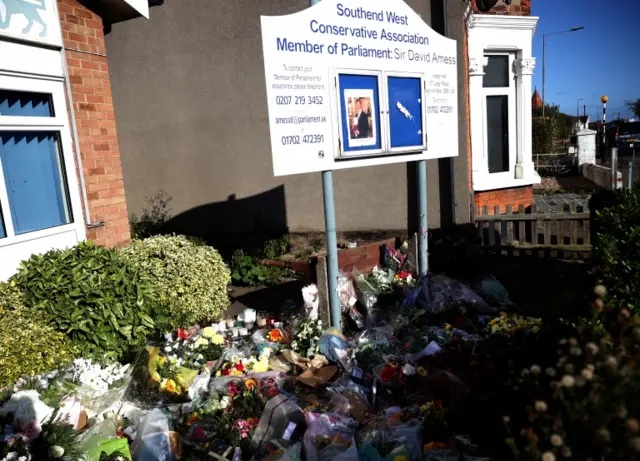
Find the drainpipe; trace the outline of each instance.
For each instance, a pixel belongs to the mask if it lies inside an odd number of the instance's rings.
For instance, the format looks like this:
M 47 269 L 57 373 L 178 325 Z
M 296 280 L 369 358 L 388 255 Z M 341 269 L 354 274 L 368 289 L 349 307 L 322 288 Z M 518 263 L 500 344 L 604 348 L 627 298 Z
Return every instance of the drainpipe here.
M 81 191 L 84 211 L 84 220 L 87 228 L 94 228 L 104 226 L 104 221 L 96 222 L 91 222 L 88 200 L 83 167 L 76 119 L 74 109 L 72 91 L 66 57 L 66 49 L 63 42 L 63 46 L 61 50 L 61 59 L 63 75 L 67 96 L 67 106 L 71 123 L 71 128 L 76 160 L 78 171 L 79 183 Z M 54 2 L 55 17 L 59 17 L 57 2 Z
M 452 227 L 456 225 L 456 208 L 457 208 L 455 192 L 455 182 L 454 161 L 456 157 L 449 157 L 449 177 L 450 195 Z M 448 38 L 448 0 L 443 0 L 443 35 Z M 459 139 L 455 141 L 459 143 Z

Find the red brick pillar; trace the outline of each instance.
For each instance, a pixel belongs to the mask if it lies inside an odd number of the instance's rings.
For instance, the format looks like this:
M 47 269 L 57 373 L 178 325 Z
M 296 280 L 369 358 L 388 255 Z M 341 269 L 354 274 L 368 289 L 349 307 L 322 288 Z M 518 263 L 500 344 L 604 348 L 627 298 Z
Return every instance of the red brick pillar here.
M 72 93 L 74 115 L 77 123 L 83 170 L 78 173 L 83 175 L 87 189 L 87 196 L 91 222 L 104 221 L 104 226 L 88 229 L 87 237 L 98 244 L 108 246 L 121 245 L 130 241 L 130 231 L 111 88 L 107 61 L 102 18 L 75 0 L 58 0 L 58 5 Z

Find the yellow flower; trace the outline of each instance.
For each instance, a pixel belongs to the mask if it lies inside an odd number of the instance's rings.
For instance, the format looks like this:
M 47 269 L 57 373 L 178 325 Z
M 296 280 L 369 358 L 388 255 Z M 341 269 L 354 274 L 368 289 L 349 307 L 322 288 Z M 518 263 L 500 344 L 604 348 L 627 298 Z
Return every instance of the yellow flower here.
M 254 379 L 250 379 L 245 382 L 245 386 L 247 390 L 251 390 L 255 388 L 257 385 L 256 381 Z
M 265 372 L 269 370 L 269 363 L 267 357 L 263 358 L 253 364 L 252 369 L 253 372 Z
M 194 344 L 196 348 L 197 348 L 210 345 L 209 344 L 209 341 L 205 338 L 201 337 L 196 340 Z
M 171 393 L 178 393 L 179 387 L 178 387 L 173 379 L 167 379 L 165 383 L 163 390 L 164 390 Z
M 211 326 L 203 328 L 202 332 L 202 336 L 206 338 L 213 338 L 213 337 L 216 333 L 212 326 L 211 328 Z
M 408 461 L 408 459 L 407 457 L 402 455 L 398 455 L 393 458 L 393 461 Z
M 224 338 L 223 336 L 219 334 L 216 334 L 211 337 L 211 343 L 216 345 L 220 345 L 224 343 Z
M 156 371 L 154 371 L 151 376 L 152 380 L 156 382 L 160 382 L 161 381 L 161 377 L 159 373 Z
M 160 365 L 164 365 L 167 360 L 167 357 L 163 356 L 162 356 L 158 358 L 158 362 Z

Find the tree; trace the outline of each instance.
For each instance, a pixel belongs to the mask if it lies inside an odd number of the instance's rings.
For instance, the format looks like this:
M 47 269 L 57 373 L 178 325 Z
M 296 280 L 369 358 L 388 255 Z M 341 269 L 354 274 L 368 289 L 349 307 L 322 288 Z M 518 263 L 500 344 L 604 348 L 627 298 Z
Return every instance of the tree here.
M 640 98 L 638 98 L 638 99 L 630 101 L 626 101 L 625 103 L 628 108 L 628 109 L 632 111 L 636 117 L 640 117 Z

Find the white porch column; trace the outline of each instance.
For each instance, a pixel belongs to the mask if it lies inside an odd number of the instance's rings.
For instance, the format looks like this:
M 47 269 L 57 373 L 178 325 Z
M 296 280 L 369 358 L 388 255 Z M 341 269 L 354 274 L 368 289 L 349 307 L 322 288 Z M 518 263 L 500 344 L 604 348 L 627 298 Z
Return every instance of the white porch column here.
M 535 58 L 517 58 L 514 63 L 514 72 L 516 76 L 517 87 L 516 91 L 517 123 L 517 131 L 516 129 L 517 143 L 516 161 L 515 172 L 515 179 L 524 179 L 525 169 L 533 168 L 532 155 L 532 108 L 531 104 L 532 84 L 531 84 L 533 72 L 535 65 Z
M 488 163 L 485 153 L 484 144 L 484 138 L 485 134 L 483 129 L 486 110 L 483 95 L 483 84 L 484 68 L 488 63 L 488 58 L 481 55 L 479 57 L 469 58 L 469 90 L 471 145 L 473 178 L 479 178 L 489 174 Z

